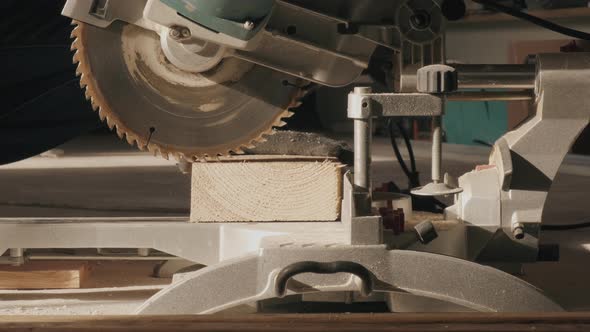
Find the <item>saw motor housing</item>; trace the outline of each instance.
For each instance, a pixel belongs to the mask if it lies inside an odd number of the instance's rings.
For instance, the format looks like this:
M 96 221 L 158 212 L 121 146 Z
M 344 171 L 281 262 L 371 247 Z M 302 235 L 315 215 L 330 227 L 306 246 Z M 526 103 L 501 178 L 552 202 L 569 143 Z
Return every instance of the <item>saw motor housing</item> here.
M 232 1 L 172 0 L 137 0 L 123 1 L 69 0 L 64 9 L 63 14 L 77 21 L 105 28 L 117 21 L 123 21 L 158 33 L 169 61 L 181 68 L 210 68 L 226 57 L 234 57 L 258 64 L 304 80 L 332 87 L 345 86 L 353 82 L 368 68 L 377 47 L 383 47 L 398 56 L 394 67 L 402 69 L 411 65 L 420 66 L 443 62 L 443 35 L 445 20 L 441 8 L 441 0 L 362 1 L 277 1 L 259 0 L 236 3 Z M 215 44 L 203 52 L 202 45 Z

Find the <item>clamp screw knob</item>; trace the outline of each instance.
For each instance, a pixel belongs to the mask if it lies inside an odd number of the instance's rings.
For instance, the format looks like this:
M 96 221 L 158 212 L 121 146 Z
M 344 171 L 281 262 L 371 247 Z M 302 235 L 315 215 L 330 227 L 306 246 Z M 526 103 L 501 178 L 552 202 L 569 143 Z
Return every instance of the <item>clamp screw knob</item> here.
M 436 94 L 452 92 L 457 90 L 458 86 L 458 77 L 455 68 L 445 65 L 430 65 L 419 69 L 417 73 L 417 90 L 422 93 Z

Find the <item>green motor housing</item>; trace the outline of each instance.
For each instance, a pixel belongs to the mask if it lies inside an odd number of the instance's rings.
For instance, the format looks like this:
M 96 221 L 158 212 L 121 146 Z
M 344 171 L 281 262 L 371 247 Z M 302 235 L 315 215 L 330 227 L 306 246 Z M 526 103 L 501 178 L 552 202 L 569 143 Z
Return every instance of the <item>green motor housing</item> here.
M 210 30 L 221 33 L 243 40 L 249 40 L 259 31 L 260 27 L 258 23 L 262 21 L 270 14 L 275 3 L 275 0 L 160 0 L 165 4 L 174 9 L 182 16 Z M 251 22 L 255 23 L 254 28 L 247 28 L 245 22 Z

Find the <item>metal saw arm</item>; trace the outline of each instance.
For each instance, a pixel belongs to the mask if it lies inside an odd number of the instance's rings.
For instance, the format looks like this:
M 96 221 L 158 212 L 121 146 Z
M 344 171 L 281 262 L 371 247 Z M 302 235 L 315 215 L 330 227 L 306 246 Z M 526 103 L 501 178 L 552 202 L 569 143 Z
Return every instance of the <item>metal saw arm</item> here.
M 254 3 L 236 5 L 227 1 L 177 0 L 136 0 L 122 1 L 90 0 L 69 0 L 64 9 L 63 14 L 78 21 L 104 28 L 117 21 L 127 22 L 158 33 L 164 50 L 169 60 L 180 68 L 193 68 L 192 72 L 198 72 L 199 68 L 210 68 L 226 57 L 235 57 L 319 84 L 336 87 L 350 84 L 367 69 L 376 48 L 382 46 L 399 53 L 411 53 L 404 57 L 404 62 L 410 62 L 408 57 L 420 60 L 419 65 L 442 62 L 442 34 L 445 23 L 441 8 L 443 0 L 399 1 L 370 0 L 370 4 L 347 1 L 328 1 L 319 5 L 310 1 L 258 0 Z M 212 43 L 206 53 L 196 46 L 204 43 Z M 203 67 L 204 61 L 213 63 Z

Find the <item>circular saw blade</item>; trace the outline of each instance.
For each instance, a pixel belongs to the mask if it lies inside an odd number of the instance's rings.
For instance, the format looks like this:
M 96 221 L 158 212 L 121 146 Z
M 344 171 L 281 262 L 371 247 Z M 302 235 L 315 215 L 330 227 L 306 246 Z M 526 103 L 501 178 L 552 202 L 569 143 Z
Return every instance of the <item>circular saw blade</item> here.
M 166 158 L 170 156 L 180 159 L 195 160 L 242 152 L 243 148 L 250 148 L 272 133 L 273 128 L 285 125 L 282 119 L 292 115 L 289 109 L 297 106 L 304 92 L 295 84 L 284 84 L 293 78 L 285 74 L 235 58 L 226 58 L 215 68 L 205 73 L 192 73 L 179 70 L 168 61 L 161 50 L 159 36 L 155 33 L 130 24 L 115 22 L 107 30 L 79 22 L 75 22 L 72 49 L 76 51 L 74 59 L 78 64 L 81 86 L 86 89 L 86 95 L 103 121 L 121 137 L 143 149 L 147 149 Z

